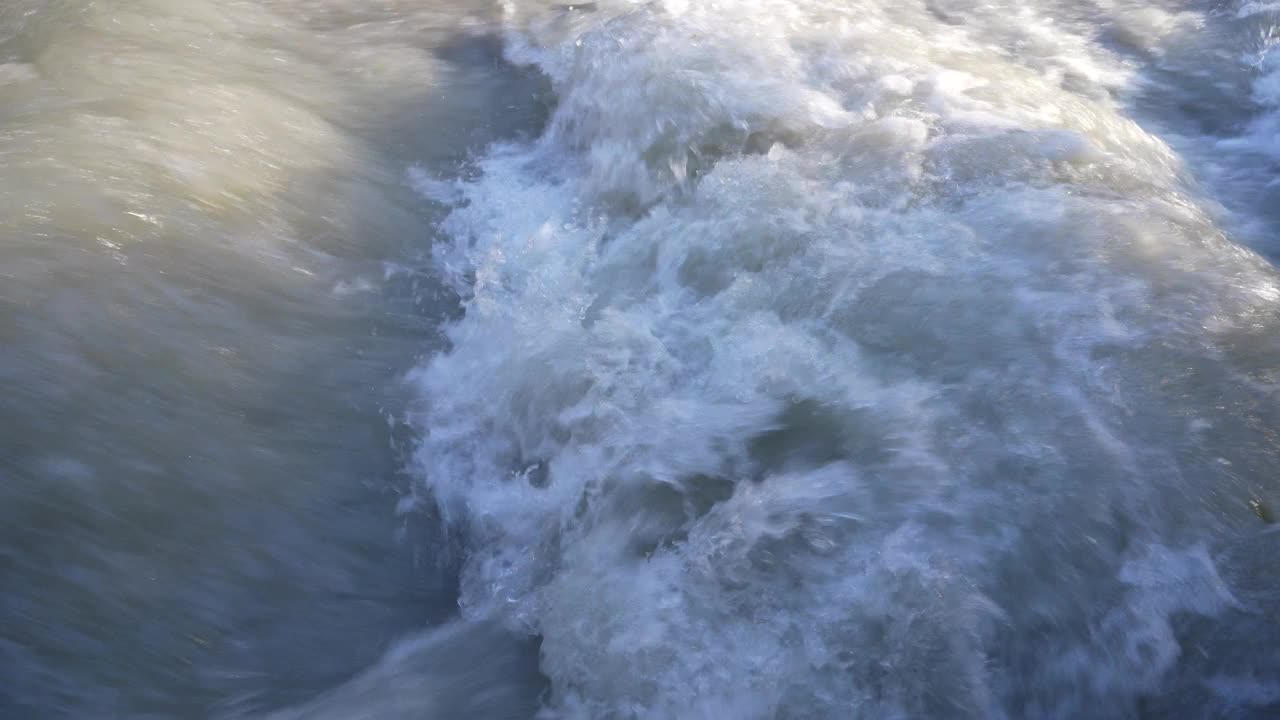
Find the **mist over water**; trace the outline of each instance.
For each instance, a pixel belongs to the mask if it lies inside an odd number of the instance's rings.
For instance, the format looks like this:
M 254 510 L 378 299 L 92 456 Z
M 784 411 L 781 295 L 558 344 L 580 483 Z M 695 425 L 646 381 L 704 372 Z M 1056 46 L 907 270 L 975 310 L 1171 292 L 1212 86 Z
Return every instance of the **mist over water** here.
M 304 0 L 12 0 L 0 12 L 0 717 L 434 718 L 1265 718 L 1280 715 L 1280 533 L 1280 280 L 1273 263 L 1280 250 L 1280 6 L 1251 2 L 825 2 L 821 0 L 603 0 L 591 3 Z

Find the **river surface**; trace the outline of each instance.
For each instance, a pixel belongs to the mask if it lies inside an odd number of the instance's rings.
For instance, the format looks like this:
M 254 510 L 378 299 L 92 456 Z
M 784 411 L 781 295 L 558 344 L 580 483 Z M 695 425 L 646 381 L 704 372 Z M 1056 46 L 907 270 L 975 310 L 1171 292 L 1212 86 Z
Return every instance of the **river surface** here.
M 1123 720 L 1280 718 L 1280 98 L 1280 3 L 1198 0 L 648 0 L 0 0 L 0 717 L 258 720 L 525 720 L 1089 718 Z

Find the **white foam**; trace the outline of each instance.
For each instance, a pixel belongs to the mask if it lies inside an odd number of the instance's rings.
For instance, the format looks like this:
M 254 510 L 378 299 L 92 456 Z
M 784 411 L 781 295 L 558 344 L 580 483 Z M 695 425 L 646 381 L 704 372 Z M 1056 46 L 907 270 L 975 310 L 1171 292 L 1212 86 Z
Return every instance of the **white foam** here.
M 1246 2 L 1241 4 L 1236 13 L 1237 17 L 1242 18 L 1246 18 L 1262 14 L 1274 12 L 1280 12 L 1280 3 L 1254 2 Z
M 462 602 L 465 613 L 501 615 L 514 627 L 541 634 L 553 717 L 1008 716 L 1074 717 L 1154 691 L 1181 655 L 1174 613 L 1213 617 L 1233 604 L 1208 551 L 1211 497 L 1227 474 L 1192 478 L 1180 442 L 1218 442 L 1170 417 L 1216 417 L 1215 407 L 1248 402 L 1238 387 L 1204 387 L 1174 367 L 1234 362 L 1204 348 L 1248 328 L 1270 301 L 1248 287 L 1275 285 L 1274 272 L 1216 230 L 1172 149 L 1132 120 L 1110 94 L 1129 81 L 1121 59 L 1048 13 L 956 23 L 902 4 L 844 6 L 773 0 L 673 6 L 602 2 L 594 13 L 548 14 L 512 7 L 513 57 L 543 64 L 561 101 L 546 133 L 537 143 L 493 148 L 446 221 L 437 266 L 466 300 L 466 317 L 448 329 L 452 349 L 416 370 L 424 438 L 414 461 L 424 483 L 469 541 Z M 1240 445 L 1214 449 L 1244 460 Z
M 460 199 L 460 194 L 454 186 L 449 182 L 431 177 L 425 170 L 414 165 L 406 170 L 406 176 L 411 187 L 422 196 L 439 203 L 446 205 L 452 205 Z

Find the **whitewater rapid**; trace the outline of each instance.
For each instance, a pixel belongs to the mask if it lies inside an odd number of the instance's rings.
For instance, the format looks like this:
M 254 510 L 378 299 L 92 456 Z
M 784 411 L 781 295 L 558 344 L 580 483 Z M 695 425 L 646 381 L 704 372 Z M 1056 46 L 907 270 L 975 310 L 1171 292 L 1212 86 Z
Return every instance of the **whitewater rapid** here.
M 1250 0 L 0 0 L 0 718 L 340 720 L 1260 719 L 1280 717 L 1280 273 L 1280 3 Z
M 423 194 L 451 206 L 433 262 L 465 309 L 446 329 L 448 348 L 414 370 L 417 506 L 438 512 L 454 531 L 464 617 L 490 618 L 541 640 L 540 665 L 551 685 L 544 712 L 554 718 L 1003 718 L 1268 717 L 1280 710 L 1280 587 L 1272 572 L 1280 541 L 1265 520 L 1279 498 L 1280 277 L 1262 253 L 1275 247 L 1278 7 L 1186 2 L 827 2 L 820 0 L 602 1 L 580 5 L 505 2 L 505 57 L 547 75 L 557 104 L 538 140 L 493 145 L 458 183 L 410 172 Z

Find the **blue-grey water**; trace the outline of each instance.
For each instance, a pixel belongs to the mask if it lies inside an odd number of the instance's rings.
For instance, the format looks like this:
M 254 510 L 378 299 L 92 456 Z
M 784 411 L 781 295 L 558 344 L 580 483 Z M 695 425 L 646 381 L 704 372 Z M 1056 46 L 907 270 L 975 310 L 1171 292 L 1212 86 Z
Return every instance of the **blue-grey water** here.
M 705 0 L 0 0 L 0 718 L 422 719 L 949 718 L 1247 719 L 1280 717 L 1280 49 L 1280 4 L 1235 1 Z

